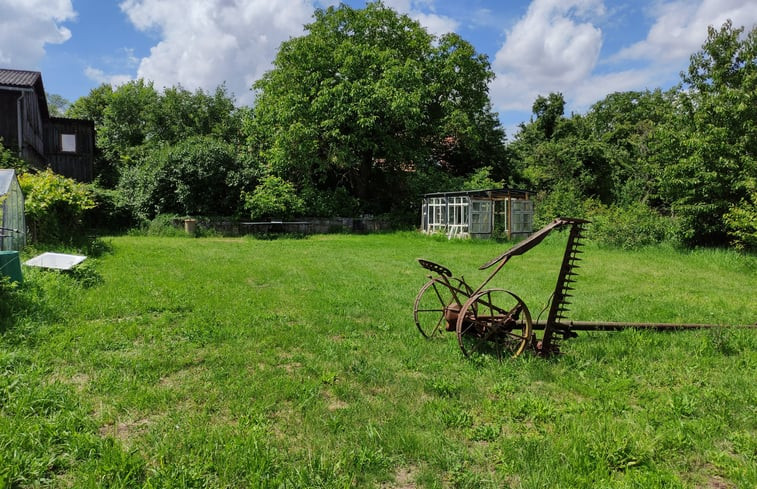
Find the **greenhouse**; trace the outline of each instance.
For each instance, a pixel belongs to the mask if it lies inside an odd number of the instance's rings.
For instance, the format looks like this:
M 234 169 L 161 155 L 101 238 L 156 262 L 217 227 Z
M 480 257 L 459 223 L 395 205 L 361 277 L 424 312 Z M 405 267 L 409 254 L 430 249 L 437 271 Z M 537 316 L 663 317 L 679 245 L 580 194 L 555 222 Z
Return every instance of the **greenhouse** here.
M 24 210 L 24 198 L 14 170 L 10 169 L 0 169 L 0 251 L 14 250 L 19 251 L 25 246 L 26 236 L 26 230 Z
M 427 234 L 443 233 L 450 237 L 466 237 L 479 238 L 504 237 L 508 238 L 528 236 L 532 232 L 533 214 L 533 202 L 529 198 L 529 192 L 511 189 L 491 189 L 483 190 L 436 193 L 425 194 L 423 198 L 421 230 Z

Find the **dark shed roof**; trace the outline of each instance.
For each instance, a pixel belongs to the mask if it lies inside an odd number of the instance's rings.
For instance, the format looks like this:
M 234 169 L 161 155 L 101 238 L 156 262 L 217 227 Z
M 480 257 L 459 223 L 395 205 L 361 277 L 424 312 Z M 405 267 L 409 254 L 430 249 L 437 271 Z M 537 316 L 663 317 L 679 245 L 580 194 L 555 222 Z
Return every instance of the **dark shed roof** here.
M 34 89 L 37 95 L 40 109 L 43 117 L 47 118 L 49 115 L 45 92 L 43 86 L 41 73 L 36 71 L 32 71 L 8 69 L 4 69 L 0 68 L 0 89 L 5 87 L 10 88 L 21 88 Z
M 41 81 L 41 74 L 38 72 L 21 70 L 5 69 L 0 69 L 0 84 L 19 87 L 25 87 L 32 88 L 38 80 Z
M 497 189 L 491 189 L 471 190 L 446 192 L 428 193 L 423 195 L 424 198 L 431 197 L 450 197 L 463 196 L 487 198 L 494 199 L 510 197 L 517 197 L 526 198 L 529 194 L 533 194 L 535 192 L 529 190 L 505 188 L 501 188 Z

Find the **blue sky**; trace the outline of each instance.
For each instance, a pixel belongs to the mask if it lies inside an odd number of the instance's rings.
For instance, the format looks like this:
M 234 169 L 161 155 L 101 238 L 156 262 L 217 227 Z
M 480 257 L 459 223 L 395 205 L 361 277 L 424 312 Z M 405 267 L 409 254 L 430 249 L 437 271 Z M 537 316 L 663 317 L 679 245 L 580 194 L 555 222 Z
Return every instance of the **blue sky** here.
M 757 0 L 469 0 L 385 0 L 385 4 L 415 19 L 434 34 L 455 31 L 489 57 L 496 77 L 490 86 L 491 100 L 510 136 L 519 122 L 528 120 L 534 98 L 558 90 L 565 95 L 568 111 L 584 112 L 595 102 L 616 91 L 668 88 L 679 81 L 679 72 L 688 66 L 689 56 L 699 49 L 706 37 L 708 25 L 720 26 L 727 18 L 749 30 L 757 26 Z M 224 81 L 240 105 L 254 103 L 249 86 L 270 68 L 280 42 L 303 33 L 303 24 L 310 21 L 314 9 L 336 3 L 325 0 L 0 0 L 0 67 L 42 71 L 46 90 L 74 101 L 102 83 L 118 84 L 139 77 L 152 80 L 158 88 L 180 84 L 186 88 L 212 90 Z M 365 1 L 348 0 L 349 6 L 362 7 Z

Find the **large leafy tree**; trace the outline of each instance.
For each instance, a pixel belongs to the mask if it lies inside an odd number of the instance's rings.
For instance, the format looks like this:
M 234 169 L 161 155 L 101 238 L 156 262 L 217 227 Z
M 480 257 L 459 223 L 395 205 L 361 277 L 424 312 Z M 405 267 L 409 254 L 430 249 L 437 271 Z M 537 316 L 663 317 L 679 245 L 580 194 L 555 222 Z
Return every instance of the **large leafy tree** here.
M 606 154 L 608 166 L 606 172 L 610 179 L 612 202 L 624 206 L 640 203 L 656 207 L 661 204 L 657 179 L 659 169 L 650 158 L 650 142 L 657 127 L 667 122 L 673 112 L 676 89 L 666 92 L 657 89 L 653 91 L 636 91 L 612 93 L 593 105 L 585 117 L 591 137 L 607 148 Z
M 546 97 L 538 96 L 532 107 L 534 117 L 528 124 L 522 124 L 520 132 L 511 146 L 529 186 L 542 191 L 547 199 L 547 194 L 566 193 L 571 195 L 553 195 L 557 200 L 572 203 L 567 209 L 560 205 L 555 208 L 549 207 L 549 213 L 577 213 L 574 203 L 590 197 L 609 202 L 612 198 L 613 186 L 611 169 L 613 156 L 613 148 L 593 133 L 591 125 L 586 117 L 574 114 L 569 119 L 564 116 L 564 99 L 561 93 L 553 93 Z M 555 216 L 543 216 L 548 220 Z
M 409 177 L 432 165 L 456 175 L 466 174 L 483 165 L 490 165 L 502 172 L 505 157 L 504 134 L 490 106 L 487 87 L 493 75 L 486 56 L 476 53 L 470 44 L 455 34 L 449 34 L 437 39 L 408 17 L 397 13 L 377 1 L 360 10 L 344 5 L 316 11 L 306 35 L 283 42 L 272 69 L 253 86 L 258 92 L 254 116 L 249 122 L 250 143 L 273 174 L 287 178 L 299 187 L 332 191 L 341 188 L 358 198 L 364 211 L 386 211 L 401 194 Z
M 739 236 L 739 223 L 751 221 L 740 219 L 724 219 L 732 227 L 729 231 L 723 219 L 730 213 L 741 214 L 740 209 L 750 212 L 754 207 L 752 193 L 757 179 L 757 27 L 745 35 L 743 28 L 734 28 L 729 20 L 720 29 L 708 28 L 708 38 L 700 51 L 692 56 L 688 71 L 682 74 L 686 90 L 680 93 L 677 113 L 671 123 L 661 127 L 656 136 L 656 157 L 661 160 L 660 184 L 668 199 L 673 210 L 683 221 L 684 239 L 691 244 L 724 244 L 733 236 Z

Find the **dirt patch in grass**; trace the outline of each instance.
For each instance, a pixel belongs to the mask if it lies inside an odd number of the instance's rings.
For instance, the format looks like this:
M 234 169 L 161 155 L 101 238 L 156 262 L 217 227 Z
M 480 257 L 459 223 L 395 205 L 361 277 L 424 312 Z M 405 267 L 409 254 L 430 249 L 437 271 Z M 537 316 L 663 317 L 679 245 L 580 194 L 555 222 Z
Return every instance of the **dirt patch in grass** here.
M 345 409 L 349 407 L 348 403 L 340 399 L 339 399 L 330 392 L 325 390 L 324 395 L 326 402 L 326 406 L 329 411 L 335 411 Z
M 154 421 L 149 418 L 139 418 L 141 419 L 121 421 L 114 423 L 109 423 L 100 427 L 98 431 L 101 437 L 112 436 L 121 442 L 125 446 L 129 446 L 130 441 L 146 432 L 149 427 Z
M 177 388 L 188 383 L 196 383 L 198 379 L 202 379 L 207 370 L 202 364 L 205 360 L 202 358 L 198 358 L 195 362 L 182 369 L 173 372 L 160 378 L 158 381 L 158 385 L 165 388 Z
M 395 480 L 392 482 L 385 483 L 380 486 L 383 489 L 414 489 L 417 487 L 414 481 L 416 477 L 417 468 L 413 466 L 408 467 L 401 467 L 396 470 L 395 475 Z
M 280 364 L 276 366 L 283 369 L 288 373 L 292 373 L 299 369 L 303 366 L 301 363 L 297 362 L 292 362 L 290 363 Z
M 696 487 L 699 489 L 734 489 L 735 485 L 725 480 L 718 476 L 710 476 L 703 485 Z
M 91 379 L 89 375 L 81 372 L 77 372 L 70 376 L 67 376 L 59 372 L 55 372 L 48 378 L 47 382 L 51 384 L 58 382 L 72 386 L 80 393 L 84 391 L 89 384 Z

